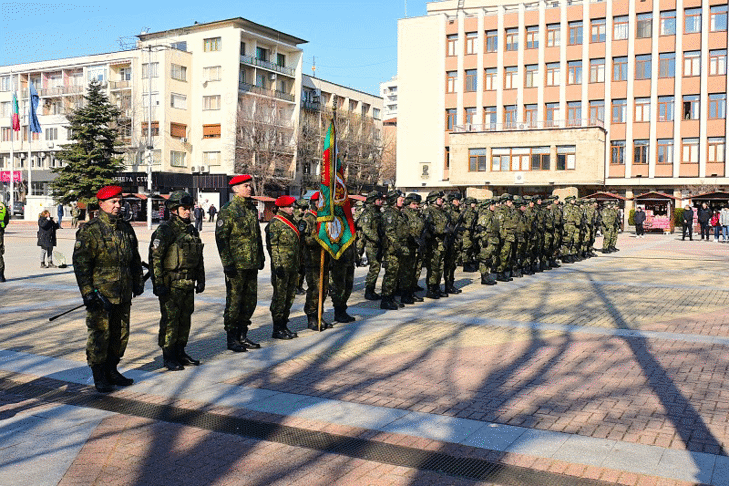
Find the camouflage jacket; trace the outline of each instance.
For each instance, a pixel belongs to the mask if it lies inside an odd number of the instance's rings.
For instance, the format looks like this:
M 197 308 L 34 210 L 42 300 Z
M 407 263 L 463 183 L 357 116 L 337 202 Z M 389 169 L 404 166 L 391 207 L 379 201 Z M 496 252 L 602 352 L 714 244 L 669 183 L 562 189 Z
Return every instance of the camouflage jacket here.
M 302 257 L 304 264 L 308 267 L 314 267 L 319 268 L 321 260 L 322 247 L 315 237 L 317 234 L 317 214 L 312 210 L 307 210 L 302 221 L 305 223 L 300 226 L 303 230 L 300 235 L 302 243 Z
M 482 246 L 486 246 L 488 244 L 498 244 L 500 241 L 499 226 L 499 221 L 496 217 L 496 213 L 487 207 L 485 210 L 480 212 L 477 222 L 476 229 L 477 233 L 476 234 L 477 238 L 482 242 Z
M 203 244 L 197 231 L 192 224 L 187 223 L 175 215 L 171 215 L 170 220 L 164 222 L 152 233 L 149 249 L 149 261 L 153 284 L 176 288 L 192 289 L 196 281 L 204 283 L 205 279 L 203 256 Z
M 576 204 L 568 202 L 565 206 L 563 210 L 563 225 L 573 225 L 579 227 L 582 221 L 582 212 L 580 208 Z
M 417 248 L 418 246 L 417 239 L 421 238 L 423 234 L 423 230 L 425 226 L 425 223 L 420 213 L 417 209 L 407 207 L 403 209 L 403 213 L 406 218 L 409 232 L 408 243 L 411 249 Z
M 446 231 L 446 228 L 449 222 L 449 216 L 443 208 L 435 205 L 430 205 L 424 209 L 424 216 L 426 225 L 428 225 L 433 237 L 442 239 Z
M 262 269 L 265 259 L 263 251 L 262 238 L 258 218 L 258 212 L 252 201 L 243 197 L 235 196 L 232 201 L 225 204 L 219 212 L 215 230 L 216 243 L 223 267 L 234 267 L 241 270 Z
M 298 270 L 300 262 L 301 254 L 300 234 L 297 226 L 293 219 L 284 213 L 280 212 L 276 217 L 274 217 L 266 228 L 266 243 L 267 249 L 271 258 L 271 267 L 274 271 L 278 268 L 282 268 L 286 271 L 292 272 Z
M 82 295 L 86 295 L 98 289 L 112 304 L 131 303 L 133 287 L 137 286 L 141 287 L 144 282 L 141 260 L 138 250 L 138 241 L 131 225 L 119 217 L 115 218 L 100 210 L 98 215 L 77 231 L 73 257 L 74 272 Z
M 385 241 L 385 251 L 390 254 L 400 252 L 404 247 L 409 235 L 409 229 L 406 217 L 398 207 L 388 205 L 383 211 L 381 224 L 383 225 Z
M 520 215 L 517 213 L 518 209 L 505 205 L 500 206 L 497 215 L 500 233 L 500 237 L 501 241 L 506 241 L 513 242 L 517 241 L 516 236 L 520 222 Z
M 358 226 L 361 230 L 361 234 L 365 239 L 366 245 L 380 245 L 380 238 L 379 227 L 381 223 L 381 216 L 380 207 L 374 204 L 367 204 L 358 221 Z

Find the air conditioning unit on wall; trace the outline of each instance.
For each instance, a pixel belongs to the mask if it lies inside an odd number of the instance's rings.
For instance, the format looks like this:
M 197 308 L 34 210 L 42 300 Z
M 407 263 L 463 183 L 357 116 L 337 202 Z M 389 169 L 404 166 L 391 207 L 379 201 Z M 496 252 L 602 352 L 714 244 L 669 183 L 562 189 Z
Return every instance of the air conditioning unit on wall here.
M 187 143 L 188 141 L 189 140 L 185 137 L 181 137 L 180 140 L 183 143 Z
M 199 168 L 199 172 L 202 173 L 209 173 L 209 166 L 205 165 L 201 165 Z
M 516 172 L 514 176 L 514 183 L 517 184 L 523 184 L 525 181 L 524 173 L 520 172 Z

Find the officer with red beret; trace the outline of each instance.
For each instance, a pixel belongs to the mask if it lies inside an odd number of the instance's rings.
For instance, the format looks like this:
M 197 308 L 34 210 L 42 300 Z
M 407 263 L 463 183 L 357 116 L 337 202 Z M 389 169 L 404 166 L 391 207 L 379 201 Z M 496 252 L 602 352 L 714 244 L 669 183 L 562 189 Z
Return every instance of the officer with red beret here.
M 131 299 L 144 292 L 144 279 L 136 235 L 131 225 L 120 217 L 122 196 L 122 188 L 118 186 L 105 186 L 96 193 L 100 210 L 97 215 L 77 232 L 73 256 L 74 271 L 87 311 L 86 323 L 88 331 L 86 351 L 88 364 L 91 368 L 96 389 L 103 394 L 112 391 L 115 385 L 126 386 L 133 384 L 133 380 L 124 376 L 117 370 L 117 366 L 124 353 L 128 343 Z

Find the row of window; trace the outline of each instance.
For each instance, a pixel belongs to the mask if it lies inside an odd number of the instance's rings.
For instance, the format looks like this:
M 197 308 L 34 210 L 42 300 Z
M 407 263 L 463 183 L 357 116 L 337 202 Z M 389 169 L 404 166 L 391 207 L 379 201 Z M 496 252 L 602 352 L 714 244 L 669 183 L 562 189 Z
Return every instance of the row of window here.
M 711 6 L 710 13 L 709 28 L 711 32 L 727 31 L 727 5 Z M 686 8 L 684 12 L 684 34 L 701 33 L 701 8 Z M 651 38 L 653 29 L 653 13 L 636 14 L 635 38 Z M 660 11 L 659 26 L 659 35 L 664 36 L 676 35 L 676 10 Z M 612 40 L 628 40 L 630 30 L 629 16 L 613 16 Z M 606 41 L 607 31 L 606 18 L 590 19 L 590 43 L 601 43 Z M 583 45 L 583 21 L 571 21 L 567 27 L 568 45 Z M 547 24 L 544 40 L 546 47 L 559 47 L 561 42 L 561 25 L 557 23 Z M 538 49 L 541 38 L 539 26 L 533 25 L 525 27 L 524 40 L 526 49 Z M 519 28 L 514 27 L 504 29 L 503 39 L 505 51 L 517 51 L 519 47 Z M 487 30 L 485 34 L 485 52 L 498 52 L 500 38 L 498 30 Z M 465 55 L 478 54 L 478 32 L 467 32 L 465 36 Z M 457 56 L 457 34 L 447 35 L 447 56 Z
M 495 172 L 540 170 L 547 171 L 551 169 L 550 160 L 550 147 L 545 147 L 492 148 L 490 162 L 489 164 L 487 149 L 481 148 L 469 149 L 469 172 L 481 172 L 490 171 Z M 576 146 L 558 146 L 555 169 L 560 171 L 576 169 Z
M 727 75 L 727 49 L 717 49 L 709 51 L 709 64 L 708 75 Z M 699 77 L 702 71 L 700 51 L 685 51 L 683 55 L 683 77 Z M 632 78 L 636 80 L 650 80 L 652 72 L 652 56 L 648 54 L 635 56 Z M 676 52 L 659 53 L 659 61 L 658 78 L 673 78 L 676 74 Z M 628 57 L 622 56 L 612 58 L 612 82 L 628 81 Z M 583 62 L 579 60 L 567 61 L 566 85 L 583 84 Z M 590 59 L 589 74 L 589 83 L 605 83 L 605 58 Z M 545 63 L 544 86 L 559 86 L 562 78 L 560 62 Z M 516 89 L 520 86 L 519 66 L 505 66 L 503 76 L 503 89 Z M 538 87 L 540 73 L 539 64 L 524 65 L 524 74 L 523 87 L 528 88 Z M 492 91 L 498 89 L 498 68 L 485 68 L 484 73 L 484 91 Z M 466 69 L 463 88 L 465 93 L 478 91 L 478 69 Z M 446 93 L 456 93 L 459 84 L 458 71 L 447 71 L 446 76 Z
M 655 149 L 651 149 L 650 140 L 633 140 L 633 164 L 644 165 L 650 163 L 650 154 L 654 154 L 656 164 L 674 164 L 674 139 L 657 139 Z M 711 137 L 707 139 L 706 158 L 707 163 L 724 163 L 726 159 L 726 139 L 722 137 Z M 699 164 L 699 138 L 682 138 L 681 143 L 681 157 L 680 162 L 684 164 Z M 626 160 L 626 140 L 612 140 L 611 145 L 611 156 L 610 163 L 616 165 L 624 165 Z

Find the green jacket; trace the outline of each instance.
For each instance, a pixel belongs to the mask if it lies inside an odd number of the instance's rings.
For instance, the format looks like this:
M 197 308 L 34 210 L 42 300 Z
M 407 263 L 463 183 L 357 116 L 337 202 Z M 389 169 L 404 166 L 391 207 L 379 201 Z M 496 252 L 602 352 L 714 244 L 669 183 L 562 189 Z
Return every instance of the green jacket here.
M 381 219 L 382 215 L 380 210 L 380 206 L 373 204 L 367 204 L 358 221 L 358 225 L 367 245 L 380 245 L 380 240 L 379 227 L 381 223 Z
M 385 240 L 385 253 L 392 254 L 400 252 L 406 245 L 409 235 L 409 226 L 405 215 L 397 207 L 388 205 L 385 208 L 382 214 L 382 220 L 381 224 L 383 225 Z
M 162 285 L 171 288 L 180 288 L 191 290 L 194 286 L 196 281 L 205 284 L 205 274 L 203 256 L 203 244 L 197 231 L 192 224 L 187 223 L 175 215 L 171 215 L 170 220 L 164 222 L 152 233 L 149 249 L 149 261 L 152 274 L 152 281 L 155 286 Z
M 10 211 L 8 207 L 2 202 L 0 202 L 0 233 L 4 231 L 5 227 L 7 226 L 10 220 Z
M 235 196 L 232 201 L 228 202 L 221 208 L 216 225 L 216 242 L 223 267 L 234 267 L 240 270 L 262 269 L 265 261 L 263 250 L 262 238 L 258 218 L 258 212 L 252 201 L 243 197 Z
M 279 268 L 283 268 L 286 272 L 293 272 L 298 271 L 300 263 L 301 251 L 300 234 L 296 223 L 287 214 L 280 212 L 269 224 L 266 228 L 266 243 L 267 249 L 271 258 L 271 266 L 273 271 Z M 285 218 L 290 224 L 290 225 L 280 219 L 278 218 Z

